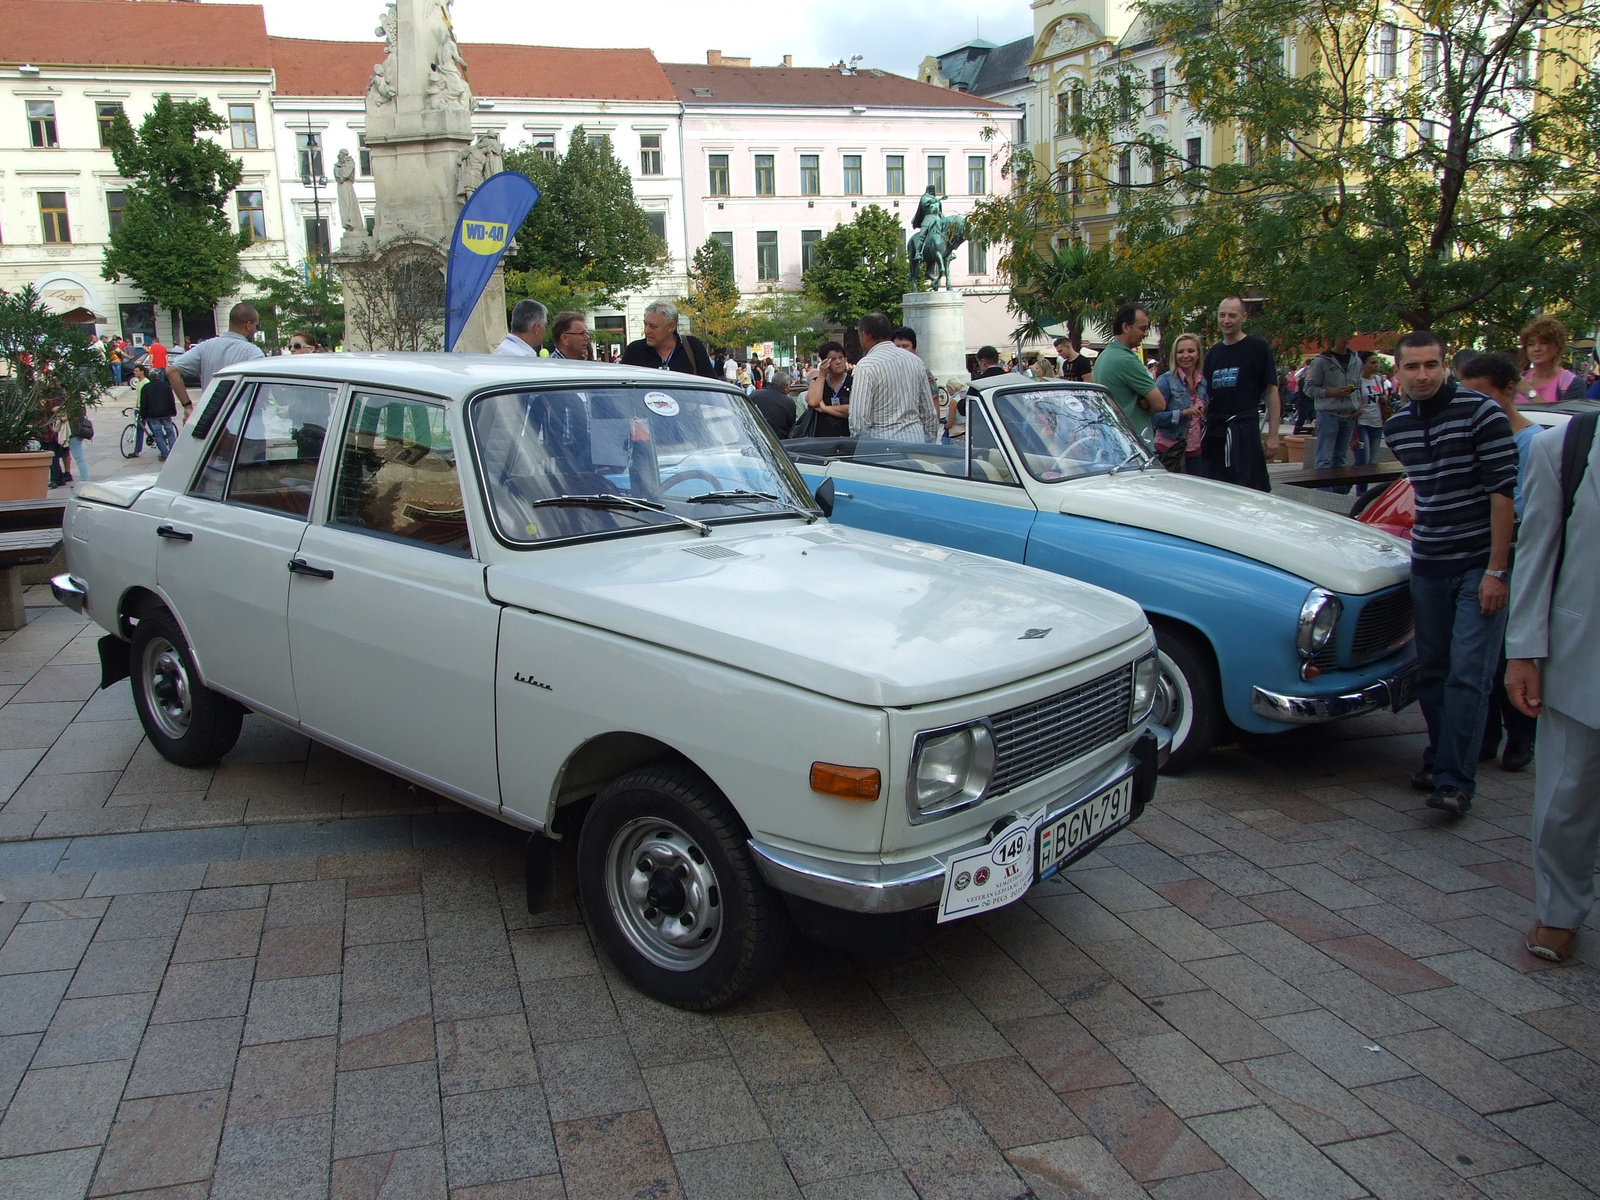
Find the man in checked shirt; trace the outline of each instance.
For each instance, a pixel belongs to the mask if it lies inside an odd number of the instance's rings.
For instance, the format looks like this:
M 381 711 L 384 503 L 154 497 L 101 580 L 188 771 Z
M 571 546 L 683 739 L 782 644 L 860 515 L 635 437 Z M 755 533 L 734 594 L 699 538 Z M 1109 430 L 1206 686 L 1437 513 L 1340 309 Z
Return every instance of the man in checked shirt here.
M 921 443 L 937 441 L 939 422 L 925 364 L 917 354 L 892 344 L 894 326 L 883 313 L 871 313 L 860 319 L 858 330 L 864 354 L 854 368 L 849 417 L 851 434 L 857 438 Z

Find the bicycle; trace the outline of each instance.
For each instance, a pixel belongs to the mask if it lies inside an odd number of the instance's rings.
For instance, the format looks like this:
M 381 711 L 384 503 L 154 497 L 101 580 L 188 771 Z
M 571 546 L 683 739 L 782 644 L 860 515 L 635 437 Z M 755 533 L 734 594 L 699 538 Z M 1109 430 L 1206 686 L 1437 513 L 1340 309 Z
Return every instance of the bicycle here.
M 141 443 L 140 435 L 142 430 L 143 444 L 150 445 L 156 444 L 146 419 L 133 408 L 124 408 L 122 412 L 124 416 L 129 416 L 134 419 L 122 430 L 120 445 L 121 454 L 125 458 L 135 457 L 138 452 L 137 448 Z

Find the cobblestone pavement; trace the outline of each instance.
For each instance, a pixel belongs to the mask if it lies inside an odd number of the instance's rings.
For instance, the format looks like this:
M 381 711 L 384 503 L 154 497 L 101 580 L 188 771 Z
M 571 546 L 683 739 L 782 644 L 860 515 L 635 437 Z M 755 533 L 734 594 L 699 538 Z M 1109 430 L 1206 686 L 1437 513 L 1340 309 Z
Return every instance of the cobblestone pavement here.
M 595 952 L 574 910 L 525 913 L 519 835 L 253 717 L 238 748 L 214 771 L 173 768 L 143 742 L 126 685 L 96 693 L 95 630 L 33 588 L 34 621 L 0 645 L 0 1197 L 349 1198 L 974 1198 L 1487 1198 L 1557 1200 L 1600 1192 L 1600 935 L 1568 967 L 1548 968 L 1519 949 L 1532 895 L 1527 832 L 1531 778 L 1487 767 L 1472 817 L 1443 826 L 1405 784 L 1421 750 L 1414 711 L 1219 750 L 1191 775 L 1163 782 L 1154 806 L 1132 830 L 1010 909 L 950 928 L 908 961 L 864 963 L 798 941 L 772 986 L 719 1015 L 684 1014 L 641 997 Z

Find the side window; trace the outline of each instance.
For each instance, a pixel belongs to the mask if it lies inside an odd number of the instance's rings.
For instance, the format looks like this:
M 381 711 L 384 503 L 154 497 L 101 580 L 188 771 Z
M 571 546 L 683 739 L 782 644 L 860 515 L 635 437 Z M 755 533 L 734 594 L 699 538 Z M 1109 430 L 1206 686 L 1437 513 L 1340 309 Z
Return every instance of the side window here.
M 1019 483 L 1007 460 L 994 431 L 980 403 L 969 399 L 967 407 L 967 438 L 970 449 L 969 479 L 1014 485 Z
M 335 395 L 332 387 L 265 381 L 258 385 L 239 442 L 239 448 L 225 497 L 228 501 L 274 511 L 304 520 L 309 518 L 311 495 Z
M 390 396 L 358 393 L 352 398 L 335 487 L 332 523 L 466 555 L 471 553 L 466 517 L 445 410 L 439 405 Z
M 248 386 L 240 390 L 240 398 L 234 405 L 204 462 L 191 490 L 192 495 L 220 501 L 225 494 L 228 475 L 238 444 L 240 432 L 252 389 Z M 227 398 L 227 391 L 219 385 L 219 394 L 213 396 L 200 420 L 208 429 L 222 411 Z M 203 436 L 197 429 L 196 436 Z

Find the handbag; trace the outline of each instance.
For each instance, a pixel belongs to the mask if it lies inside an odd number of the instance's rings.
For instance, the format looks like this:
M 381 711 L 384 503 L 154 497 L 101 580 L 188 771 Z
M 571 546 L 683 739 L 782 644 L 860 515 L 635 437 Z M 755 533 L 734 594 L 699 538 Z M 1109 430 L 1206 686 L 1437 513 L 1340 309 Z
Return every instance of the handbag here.
M 86 415 L 71 423 L 70 436 L 83 440 L 92 440 L 94 436 L 94 427 L 92 421 Z
M 815 430 L 818 414 L 818 410 L 808 405 L 804 413 L 799 416 L 789 435 L 788 440 L 817 437 Z

